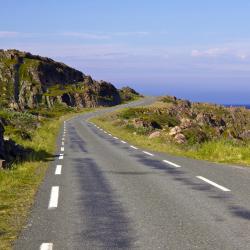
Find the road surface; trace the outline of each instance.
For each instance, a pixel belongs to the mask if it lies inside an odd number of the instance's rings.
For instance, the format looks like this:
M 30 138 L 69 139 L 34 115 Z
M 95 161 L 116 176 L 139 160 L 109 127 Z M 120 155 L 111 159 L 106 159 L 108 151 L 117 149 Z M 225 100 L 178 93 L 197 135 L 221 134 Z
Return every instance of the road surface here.
M 250 169 L 241 167 L 221 165 L 148 151 L 130 144 L 89 123 L 89 118 L 121 107 L 112 108 L 82 115 L 66 122 L 62 128 L 58 141 L 58 155 L 50 165 L 45 178 L 37 194 L 34 206 L 27 224 L 16 243 L 14 249 L 22 250 L 37 249 L 47 250 L 116 249 L 181 249 L 250 249 Z M 152 102 L 151 98 L 147 98 L 126 106 L 146 104 Z

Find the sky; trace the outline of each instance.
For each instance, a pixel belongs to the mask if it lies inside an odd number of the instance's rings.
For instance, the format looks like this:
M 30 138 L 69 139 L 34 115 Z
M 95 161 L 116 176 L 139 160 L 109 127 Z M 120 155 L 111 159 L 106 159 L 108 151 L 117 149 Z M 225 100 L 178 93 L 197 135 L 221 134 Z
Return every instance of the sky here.
M 178 97 L 198 101 L 214 102 L 225 104 L 250 104 L 250 0 L 211 0 L 207 1 L 193 0 L 90 0 L 44 0 L 40 1 L 28 0 L 0 0 L 1 11 L 0 20 L 0 49 L 7 49 L 14 48 L 49 57 L 67 64 L 98 80 L 105 80 L 111 82 L 118 87 L 129 85 L 145 95 L 174 95 Z

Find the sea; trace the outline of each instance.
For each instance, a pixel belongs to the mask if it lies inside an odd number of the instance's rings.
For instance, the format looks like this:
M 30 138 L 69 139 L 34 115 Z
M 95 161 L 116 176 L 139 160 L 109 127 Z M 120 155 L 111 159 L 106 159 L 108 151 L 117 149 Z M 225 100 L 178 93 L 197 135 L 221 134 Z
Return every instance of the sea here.
M 250 104 L 224 104 L 224 106 L 229 107 L 247 107 L 245 108 L 250 109 Z

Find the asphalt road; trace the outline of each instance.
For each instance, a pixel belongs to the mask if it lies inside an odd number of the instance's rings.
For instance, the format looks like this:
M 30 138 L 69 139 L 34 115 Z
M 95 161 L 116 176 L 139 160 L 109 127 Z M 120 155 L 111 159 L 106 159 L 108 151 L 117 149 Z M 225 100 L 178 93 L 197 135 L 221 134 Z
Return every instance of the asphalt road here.
M 58 139 L 58 154 L 48 170 L 46 177 L 39 190 L 28 222 L 16 243 L 14 248 L 19 250 L 40 249 L 45 250 L 54 249 L 58 250 L 71 249 L 75 250 L 88 249 L 178 249 L 182 250 L 189 249 L 250 249 L 250 168 L 221 165 L 146 151 L 122 141 L 88 122 L 89 118 L 121 107 L 114 107 L 109 109 L 79 116 L 66 122 Z M 153 99 L 147 98 L 126 106 L 150 103 Z

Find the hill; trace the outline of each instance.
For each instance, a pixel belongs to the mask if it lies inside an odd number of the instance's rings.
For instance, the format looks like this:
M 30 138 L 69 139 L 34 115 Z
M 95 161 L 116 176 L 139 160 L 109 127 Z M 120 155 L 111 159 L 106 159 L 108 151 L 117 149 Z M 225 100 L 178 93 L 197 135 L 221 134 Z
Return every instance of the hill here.
M 143 147 L 147 147 L 152 150 L 162 151 L 179 155 L 219 162 L 235 163 L 249 165 L 250 163 L 249 157 L 250 151 L 250 110 L 244 107 L 229 107 L 208 103 L 200 103 L 179 99 L 173 96 L 165 96 L 160 98 L 153 104 L 148 106 L 132 108 L 127 108 L 109 115 L 96 119 L 95 122 L 117 136 L 134 144 Z
M 23 52 L 16 50 L 0 50 L 0 105 L 3 107 L 9 107 L 16 110 L 32 109 L 40 107 L 52 107 L 55 103 L 59 103 L 74 107 L 86 107 L 109 106 L 120 104 L 123 100 L 120 95 L 119 90 L 115 88 L 112 84 L 104 81 L 95 81 L 89 76 L 62 63 L 56 62 L 54 60 L 44 57 L 33 55 L 27 52 Z

